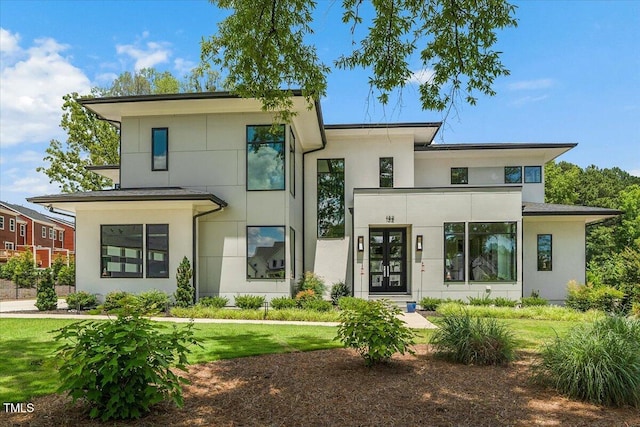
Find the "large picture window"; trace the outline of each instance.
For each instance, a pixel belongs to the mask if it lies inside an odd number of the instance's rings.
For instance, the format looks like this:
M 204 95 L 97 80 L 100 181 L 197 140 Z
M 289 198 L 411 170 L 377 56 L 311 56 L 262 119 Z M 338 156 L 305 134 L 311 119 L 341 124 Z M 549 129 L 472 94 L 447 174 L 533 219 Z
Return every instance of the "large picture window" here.
M 465 227 L 465 223 L 444 223 L 444 230 L 445 252 L 445 274 L 444 281 L 449 282 L 465 281 L 465 278 Z
M 318 198 L 317 211 L 317 232 L 318 238 L 342 238 L 345 234 L 345 212 L 344 189 L 344 159 L 317 159 L 317 194 Z
M 143 246 L 143 225 L 101 225 L 101 276 L 105 278 L 141 278 L 143 269 L 143 260 L 142 256 Z
M 512 222 L 503 223 L 469 223 L 469 268 L 471 281 L 489 281 L 493 282 L 506 281 L 516 281 L 516 223 Z
M 168 128 L 152 128 L 152 171 L 164 171 L 168 170 Z
M 247 279 L 284 279 L 285 273 L 285 226 L 247 226 Z
M 393 157 L 384 157 L 379 159 L 379 186 L 382 188 L 392 188 L 394 184 L 394 164 Z
M 552 234 L 537 234 L 537 271 L 552 271 Z
M 274 130 L 271 125 L 261 125 L 257 126 L 247 126 L 247 191 L 260 190 L 285 190 L 285 125 L 276 126 Z
M 146 227 L 146 241 L 147 265 L 146 278 L 169 278 L 169 245 L 168 224 L 148 224 Z

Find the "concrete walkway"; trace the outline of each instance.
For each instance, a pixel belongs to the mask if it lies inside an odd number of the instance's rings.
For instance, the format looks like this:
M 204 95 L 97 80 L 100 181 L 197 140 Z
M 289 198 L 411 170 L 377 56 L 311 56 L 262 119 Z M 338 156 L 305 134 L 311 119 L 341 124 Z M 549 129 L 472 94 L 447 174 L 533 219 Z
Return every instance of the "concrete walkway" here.
M 114 318 L 114 316 L 100 315 L 55 314 L 43 313 L 15 313 L 19 311 L 25 311 L 38 310 L 35 306 L 35 300 L 20 300 L 18 301 L 0 301 L 0 318 L 38 318 L 92 320 L 107 319 Z M 319 322 L 297 321 L 225 319 L 207 319 L 200 318 L 193 319 L 194 323 L 234 323 L 257 324 L 275 324 L 329 326 L 337 326 L 338 322 Z M 415 329 L 434 329 L 438 328 L 418 313 L 402 313 L 398 316 L 406 323 L 408 327 Z M 171 317 L 152 317 L 151 319 L 156 321 L 173 322 L 188 322 L 192 319 Z M 66 302 L 61 299 L 58 302 L 58 309 L 67 309 Z

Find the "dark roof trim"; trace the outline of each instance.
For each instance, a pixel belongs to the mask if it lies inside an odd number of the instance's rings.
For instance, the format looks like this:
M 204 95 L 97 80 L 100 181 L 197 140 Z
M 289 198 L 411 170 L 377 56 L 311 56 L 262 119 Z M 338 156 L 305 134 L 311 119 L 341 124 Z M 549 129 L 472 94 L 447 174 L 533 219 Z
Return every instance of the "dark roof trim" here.
M 473 143 L 471 144 L 435 144 L 429 145 L 419 144 L 415 144 L 414 151 L 451 151 L 474 150 L 496 150 L 519 149 L 542 149 L 565 148 L 569 149 L 577 146 L 577 143 Z
M 399 123 L 368 123 L 346 124 L 328 124 L 323 127 L 328 130 L 355 129 L 381 129 L 404 128 L 421 128 L 425 127 L 432 128 L 440 128 L 441 122 L 403 122 Z
M 424 187 L 404 187 L 380 188 L 376 187 L 368 188 L 369 187 L 354 188 L 354 193 L 374 193 L 387 194 L 394 193 L 398 194 L 411 193 L 425 193 L 434 192 L 438 193 L 443 192 L 449 193 L 472 192 L 506 192 L 521 191 L 522 187 L 522 184 L 515 184 L 513 185 L 479 186 L 471 186 L 465 185 L 453 187 L 452 186 Z
M 523 216 L 606 216 L 616 216 L 621 215 L 625 212 L 619 210 L 606 208 L 575 205 L 567 205 L 543 203 L 539 203 L 523 202 L 522 209 Z
M 118 165 L 87 165 L 89 166 L 85 166 L 85 169 L 89 171 L 98 170 L 117 170 L 121 167 Z

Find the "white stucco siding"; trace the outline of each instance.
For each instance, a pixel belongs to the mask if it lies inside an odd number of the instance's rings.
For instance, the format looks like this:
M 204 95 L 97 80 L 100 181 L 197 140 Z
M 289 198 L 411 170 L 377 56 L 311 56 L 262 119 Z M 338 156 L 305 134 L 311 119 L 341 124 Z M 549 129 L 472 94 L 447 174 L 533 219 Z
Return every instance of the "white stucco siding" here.
M 102 297 L 112 291 L 119 290 L 136 293 L 153 289 L 157 289 L 173 295 L 176 288 L 175 274 L 179 264 L 184 256 L 191 260 L 192 256 L 192 212 L 191 205 L 187 206 L 174 202 L 116 202 L 114 203 L 88 203 L 76 208 L 76 246 L 77 290 L 101 295 Z M 101 260 L 101 225 L 118 225 L 141 224 L 169 224 L 169 278 L 103 278 L 100 270 Z M 143 270 L 146 276 L 146 263 L 143 259 Z M 142 245 L 147 245 L 144 237 Z M 146 258 L 145 250 L 142 257 Z
M 566 298 L 568 282 L 572 279 L 584 284 L 585 276 L 585 226 L 584 219 L 580 218 L 571 219 L 566 217 L 525 217 L 524 224 L 524 237 L 525 241 L 524 254 L 524 261 L 525 267 L 523 281 L 523 296 L 530 296 L 532 291 L 538 291 L 542 297 L 554 304 L 563 304 Z M 552 234 L 552 271 L 537 271 L 537 234 Z

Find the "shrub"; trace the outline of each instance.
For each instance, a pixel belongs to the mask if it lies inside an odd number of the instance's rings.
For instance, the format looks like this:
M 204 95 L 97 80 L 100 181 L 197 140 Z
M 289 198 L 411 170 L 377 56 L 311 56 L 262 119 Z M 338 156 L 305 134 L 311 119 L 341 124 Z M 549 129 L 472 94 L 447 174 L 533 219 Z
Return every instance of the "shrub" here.
M 500 307 L 515 307 L 518 303 L 518 301 L 507 298 L 501 297 L 496 297 L 493 302 L 495 306 Z
M 16 256 L 10 258 L 3 268 L 3 277 L 14 282 L 18 288 L 32 288 L 36 281 L 36 271 L 34 265 L 33 253 L 29 250 L 21 252 Z
M 57 281 L 59 273 L 64 266 L 66 266 L 66 262 L 65 257 L 61 256 L 56 256 L 53 260 L 51 267 L 54 283 L 57 283 Z
M 340 321 L 336 339 L 340 340 L 345 346 L 355 349 L 364 359 L 367 366 L 387 361 L 396 353 L 414 353 L 410 347 L 414 342 L 414 334 L 398 316 L 401 312 L 400 308 L 386 300 L 372 300 L 356 305 L 354 309 L 347 309 L 340 313 Z
M 37 297 L 35 305 L 40 311 L 53 310 L 57 309 L 57 296 L 54 283 L 53 276 L 51 269 L 48 268 L 40 272 L 39 277 L 39 283 L 37 287 Z
M 602 318 L 591 324 L 581 325 L 572 329 L 566 337 L 558 337 L 542 349 L 540 360 L 533 365 L 533 380 L 539 383 L 548 384 L 567 396 L 584 400 L 597 404 L 616 406 L 630 405 L 640 408 L 640 321 L 614 316 Z
M 640 319 L 640 303 L 638 302 L 634 302 L 632 305 L 630 314 L 634 317 L 638 319 Z
M 322 279 L 313 273 L 311 272 L 305 272 L 301 277 L 298 282 L 298 291 L 313 290 L 314 294 L 321 298 L 325 294 L 326 287 Z
M 582 311 L 586 311 L 590 309 L 596 309 L 611 313 L 618 311 L 621 307 L 621 303 L 624 296 L 623 292 L 609 286 L 595 286 L 591 284 L 583 285 L 571 280 L 568 285 L 568 295 L 565 303 L 567 307 Z
M 141 293 L 136 296 L 139 302 L 141 311 L 144 314 L 156 314 L 165 311 L 170 303 L 170 299 L 168 295 L 164 292 L 155 289 L 147 291 Z
M 525 319 L 548 320 L 577 321 L 592 321 L 604 315 L 602 311 L 590 310 L 587 312 L 579 312 L 575 310 L 558 306 L 540 306 L 526 307 L 519 309 L 515 309 L 504 307 L 480 306 L 465 306 L 454 303 L 443 303 L 438 306 L 436 312 L 442 316 L 453 315 L 461 315 L 468 311 L 470 316 L 475 317 L 497 318 L 504 319 Z
M 548 301 L 545 299 L 538 296 L 532 296 L 528 297 L 525 297 L 521 298 L 521 303 L 522 307 L 544 306 L 548 305 Z
M 303 290 L 297 293 L 295 297 L 295 301 L 296 301 L 298 307 L 300 308 L 308 301 L 313 300 L 317 300 L 321 298 L 311 289 L 306 289 L 308 290 Z
M 420 301 L 419 303 L 423 310 L 430 311 L 434 311 L 437 309 L 438 305 L 442 303 L 442 299 L 429 297 L 423 297 Z
M 343 282 L 337 282 L 332 286 L 330 294 L 331 296 L 331 300 L 333 305 L 337 305 L 338 301 L 341 297 L 350 296 L 350 290 L 348 286 Z
M 220 296 L 216 296 L 212 297 L 207 297 L 201 298 L 198 302 L 198 304 L 205 307 L 218 308 L 223 308 L 228 304 L 229 300 L 228 298 Z
M 265 301 L 265 297 L 257 295 L 239 295 L 235 297 L 235 303 L 238 308 L 242 309 L 255 310 L 260 308 L 264 305 Z
M 195 291 L 191 281 L 193 275 L 188 258 L 185 256 L 178 267 L 176 275 L 177 287 L 176 291 L 174 295 L 175 301 L 175 305 L 179 307 L 191 307 L 194 303 L 194 295 Z
M 338 306 L 340 310 L 355 310 L 359 307 L 366 304 L 368 302 L 362 298 L 350 297 L 341 297 L 338 301 Z
M 318 299 L 310 299 L 304 300 L 301 304 L 301 308 L 306 310 L 310 310 L 314 311 L 323 312 L 331 311 L 333 309 L 333 305 L 330 301 Z
M 84 291 L 81 291 L 70 294 L 66 296 L 66 301 L 69 308 L 72 309 L 82 310 L 84 309 L 93 308 L 97 306 L 97 299 L 95 295 L 89 293 Z
M 511 332 L 502 324 L 491 318 L 472 318 L 466 310 L 463 314 L 444 316 L 439 328 L 432 336 L 430 342 L 434 347 L 437 354 L 459 363 L 481 365 L 496 365 L 508 363 L 515 358 L 515 339 Z
M 271 300 L 270 304 L 272 308 L 276 310 L 291 309 L 297 307 L 297 302 L 293 298 L 287 297 L 276 297 Z
M 75 264 L 71 262 L 68 266 L 66 265 L 61 268 L 58 274 L 57 279 L 57 284 L 64 286 L 75 286 Z
M 128 304 L 135 303 L 135 297 L 133 294 L 123 291 L 112 291 L 105 296 L 105 300 L 102 306 L 103 311 L 107 312 L 111 312 L 115 310 L 121 309 Z
M 488 306 L 493 304 L 494 302 L 489 293 L 487 293 L 480 297 L 468 297 L 469 303 L 470 305 L 475 306 Z
M 193 337 L 192 324 L 180 329 L 174 324 L 170 333 L 162 333 L 166 326 L 134 315 L 120 316 L 115 320 L 99 322 L 77 322 L 57 330 L 56 341 L 61 342 L 57 354 L 61 362 L 59 369 L 61 380 L 60 392 L 65 392 L 75 400 L 81 399 L 90 406 L 89 417 L 103 420 L 138 418 L 149 411 L 153 405 L 167 399 L 172 401 L 179 407 L 183 405 L 181 384 L 189 382 L 172 371 L 172 366 L 186 372 L 188 344 L 198 344 Z

